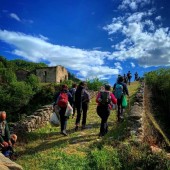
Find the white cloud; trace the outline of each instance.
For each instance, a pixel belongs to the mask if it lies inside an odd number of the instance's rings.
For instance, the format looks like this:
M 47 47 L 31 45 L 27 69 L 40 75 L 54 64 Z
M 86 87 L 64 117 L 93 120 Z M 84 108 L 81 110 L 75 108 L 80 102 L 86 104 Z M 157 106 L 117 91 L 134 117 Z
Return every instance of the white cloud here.
M 20 22 L 21 22 L 21 19 L 14 13 L 10 13 L 10 17 Z
M 15 48 L 12 52 L 14 54 L 22 57 L 34 62 L 39 62 L 43 60 L 49 62 L 49 66 L 62 65 L 69 69 L 78 71 L 78 76 L 84 78 L 84 79 L 97 77 L 103 79 L 108 78 L 113 75 L 118 74 L 119 70 L 116 68 L 112 68 L 104 65 L 104 60 L 111 54 L 108 52 L 104 52 L 96 50 L 86 50 L 80 49 L 73 47 L 63 46 L 52 44 L 46 41 L 48 39 L 47 38 L 41 35 L 38 37 L 33 36 L 24 34 L 22 33 L 13 32 L 5 30 L 0 30 L 0 40 L 11 45 Z
M 155 20 L 159 21 L 163 18 L 161 16 L 157 16 L 155 19 Z
M 113 23 L 104 27 L 102 28 L 109 31 L 107 32 L 110 34 L 111 34 L 116 32 L 122 28 L 122 22 L 120 21 Z
M 132 68 L 136 67 L 134 66 L 136 65 L 132 62 L 130 63 Z
M 122 61 L 126 60 L 130 58 L 135 59 L 139 62 L 140 65 L 144 67 L 149 66 L 170 66 L 170 32 L 169 28 L 165 28 L 161 27 L 161 24 L 157 25 L 154 22 L 153 17 L 156 12 L 157 11 L 154 8 L 147 10 L 147 12 L 142 12 L 124 13 L 124 15 L 116 18 L 114 17 L 111 23 L 102 28 L 107 31 L 110 37 L 108 38 L 112 39 L 115 35 L 123 37 L 123 39 L 120 39 L 119 42 L 113 41 L 112 47 L 114 50 L 112 54 L 107 57 L 111 60 L 116 58 L 118 61 Z M 121 6 L 120 4 L 119 9 L 129 8 L 129 4 L 136 1 L 136 6 L 138 6 L 138 11 L 140 11 L 139 9 L 144 6 L 151 2 L 148 0 L 123 0 Z M 161 16 L 159 16 L 154 19 L 161 21 Z M 119 27 L 114 25 L 116 23 L 121 23 Z
M 127 9 L 131 9 L 133 11 L 137 11 L 140 7 L 144 7 L 145 5 L 150 3 L 150 0 L 123 0 L 121 4 L 122 5 L 119 5 L 118 9 L 126 10 Z
M 115 64 L 114 62 L 115 67 L 120 70 L 123 70 L 121 66 L 120 62 L 116 62 Z

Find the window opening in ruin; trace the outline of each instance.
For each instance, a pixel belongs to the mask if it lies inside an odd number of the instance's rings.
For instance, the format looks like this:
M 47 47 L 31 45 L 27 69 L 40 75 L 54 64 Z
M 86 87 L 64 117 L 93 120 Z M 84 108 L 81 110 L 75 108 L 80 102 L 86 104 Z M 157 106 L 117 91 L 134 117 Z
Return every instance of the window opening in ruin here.
M 60 83 L 62 83 L 62 80 L 60 80 Z
M 47 78 L 47 71 L 44 71 L 44 81 L 46 84 Z
M 67 80 L 67 76 L 65 74 L 65 80 Z

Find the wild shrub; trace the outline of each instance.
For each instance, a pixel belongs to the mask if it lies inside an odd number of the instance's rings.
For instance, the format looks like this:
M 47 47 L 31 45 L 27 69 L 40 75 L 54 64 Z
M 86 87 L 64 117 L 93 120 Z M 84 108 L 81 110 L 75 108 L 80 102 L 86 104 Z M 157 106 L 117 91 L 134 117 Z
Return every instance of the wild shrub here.
M 88 89 L 91 90 L 97 91 L 101 88 L 99 87 L 106 85 L 104 84 L 109 84 L 107 83 L 109 82 L 100 80 L 97 78 L 95 78 L 91 80 L 88 79 L 86 80 Z
M 157 108 L 162 110 L 160 110 L 160 117 L 164 116 L 164 120 L 169 120 L 170 116 L 170 69 L 158 69 L 160 70 L 153 71 L 146 74 L 145 77 L 146 84 L 148 85 L 152 92 L 153 96 L 153 101 L 154 101 L 156 106 L 160 106 Z

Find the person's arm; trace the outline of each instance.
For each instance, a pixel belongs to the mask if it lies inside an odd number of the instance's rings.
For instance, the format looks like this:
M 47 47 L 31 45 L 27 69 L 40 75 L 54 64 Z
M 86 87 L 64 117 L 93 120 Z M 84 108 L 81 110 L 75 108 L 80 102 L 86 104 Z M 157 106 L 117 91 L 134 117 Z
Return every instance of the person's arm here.
M 5 141 L 4 140 L 0 134 L 0 142 L 1 144 Z
M 73 102 L 73 98 L 72 94 L 68 91 L 67 95 L 68 93 L 68 99 L 71 105 Z
M 100 95 L 100 91 L 97 95 L 96 99 L 96 103 L 100 104 L 99 103 Z
M 123 88 L 124 86 L 124 91 L 127 96 L 129 96 L 129 94 L 128 89 L 126 84 L 124 84 Z
M 9 127 L 7 122 L 6 121 L 5 128 L 5 135 L 7 139 L 7 141 L 10 141 L 10 132 Z
M 113 87 L 113 92 L 115 90 L 116 84 L 116 82 Z
M 112 103 L 115 104 L 117 104 L 117 100 L 113 93 L 110 93 Z
M 87 102 L 90 102 L 90 95 L 88 91 L 86 89 L 85 92 L 87 96 Z

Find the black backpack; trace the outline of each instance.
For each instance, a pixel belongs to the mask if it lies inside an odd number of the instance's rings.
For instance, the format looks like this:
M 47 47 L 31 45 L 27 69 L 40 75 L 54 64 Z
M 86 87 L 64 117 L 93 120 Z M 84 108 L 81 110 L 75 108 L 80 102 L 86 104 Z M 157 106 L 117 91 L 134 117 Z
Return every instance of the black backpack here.
M 106 105 L 110 104 L 111 100 L 110 97 L 110 93 L 111 92 L 104 91 L 100 92 L 100 94 L 101 102 L 100 102 L 102 105 Z

